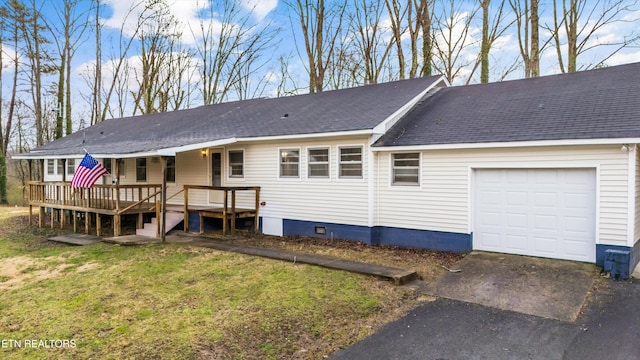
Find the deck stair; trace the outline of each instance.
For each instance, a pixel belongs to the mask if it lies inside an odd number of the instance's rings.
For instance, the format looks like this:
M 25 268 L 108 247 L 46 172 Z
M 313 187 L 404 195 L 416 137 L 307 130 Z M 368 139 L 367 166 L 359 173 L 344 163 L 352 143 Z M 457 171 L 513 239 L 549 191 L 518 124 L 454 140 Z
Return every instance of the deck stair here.
M 168 232 L 175 227 L 184 220 L 184 213 L 179 211 L 166 211 L 166 232 Z M 157 223 L 158 221 L 156 217 L 153 217 L 150 223 L 144 223 L 144 227 L 141 229 L 136 229 L 136 235 L 146 236 L 151 237 L 158 237 L 157 230 L 158 226 Z

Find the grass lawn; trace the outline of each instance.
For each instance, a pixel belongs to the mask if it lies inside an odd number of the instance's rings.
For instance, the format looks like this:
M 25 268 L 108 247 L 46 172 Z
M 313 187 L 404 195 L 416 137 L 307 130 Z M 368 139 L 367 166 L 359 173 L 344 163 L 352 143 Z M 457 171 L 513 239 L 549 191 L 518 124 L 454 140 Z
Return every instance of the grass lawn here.
M 350 273 L 176 244 L 125 247 L 101 243 L 82 247 L 65 246 L 45 241 L 52 230 L 26 226 L 25 209 L 0 208 L 0 342 L 0 359 L 82 358 L 244 359 L 267 358 L 278 359 L 321 358 L 366 336 L 381 326 L 405 313 L 421 300 L 418 293 L 379 279 Z M 66 340 L 76 345 L 63 348 L 30 348 L 25 340 Z

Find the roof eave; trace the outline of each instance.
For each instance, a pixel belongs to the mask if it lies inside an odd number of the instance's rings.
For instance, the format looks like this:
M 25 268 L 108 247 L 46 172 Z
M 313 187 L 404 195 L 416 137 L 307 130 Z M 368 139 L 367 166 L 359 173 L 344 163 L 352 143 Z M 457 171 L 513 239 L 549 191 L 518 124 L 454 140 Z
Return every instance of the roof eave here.
M 374 146 L 370 149 L 375 152 L 393 152 L 412 151 L 445 150 L 475 149 L 492 148 L 534 147 L 555 146 L 601 145 L 639 144 L 640 144 L 640 138 L 604 138 L 599 139 L 575 139 L 553 140 L 524 141 L 502 142 L 466 143 L 439 144 L 423 145 L 384 146 Z

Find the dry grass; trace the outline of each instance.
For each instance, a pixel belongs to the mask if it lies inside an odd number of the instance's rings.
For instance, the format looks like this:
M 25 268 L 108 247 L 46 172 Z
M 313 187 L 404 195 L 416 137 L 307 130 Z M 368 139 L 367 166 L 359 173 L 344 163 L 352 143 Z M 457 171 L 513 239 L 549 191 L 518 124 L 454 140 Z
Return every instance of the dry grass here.
M 76 347 L 61 349 L 0 349 L 2 359 L 47 358 L 160 358 L 191 359 L 205 358 L 228 359 L 319 359 L 368 335 L 380 327 L 404 314 L 420 302 L 420 294 L 373 277 L 303 265 L 222 252 L 180 244 L 121 247 L 101 243 L 83 247 L 64 246 L 45 241 L 46 237 L 59 231 L 26 226 L 26 217 L 14 209 L 0 208 L 0 262 L 5 264 L 0 275 L 0 339 L 61 339 L 74 340 Z M 402 267 L 411 267 L 428 280 L 458 257 L 442 253 L 390 248 L 372 248 L 361 244 L 337 241 L 331 244 L 308 238 L 277 238 L 265 236 L 247 236 L 235 239 L 256 245 L 280 247 L 295 251 L 311 252 Z

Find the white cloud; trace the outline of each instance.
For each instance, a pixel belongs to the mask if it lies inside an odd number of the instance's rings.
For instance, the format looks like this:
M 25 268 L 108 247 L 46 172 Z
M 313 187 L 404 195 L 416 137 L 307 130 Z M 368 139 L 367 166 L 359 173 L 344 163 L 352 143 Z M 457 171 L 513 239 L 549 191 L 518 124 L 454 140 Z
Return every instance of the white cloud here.
M 252 12 L 257 21 L 261 21 L 263 19 L 272 11 L 276 8 L 278 4 L 278 0 L 241 0 L 240 4 L 246 11 Z
M 5 45 L 4 44 L 0 50 L 1 50 L 0 56 L 1 54 L 2 58 L 2 62 L 3 66 L 0 70 L 0 71 L 4 72 L 7 71 L 11 71 L 11 68 L 12 70 L 14 65 L 13 63 L 13 59 L 15 59 L 16 55 L 17 55 L 14 49 L 9 47 Z

